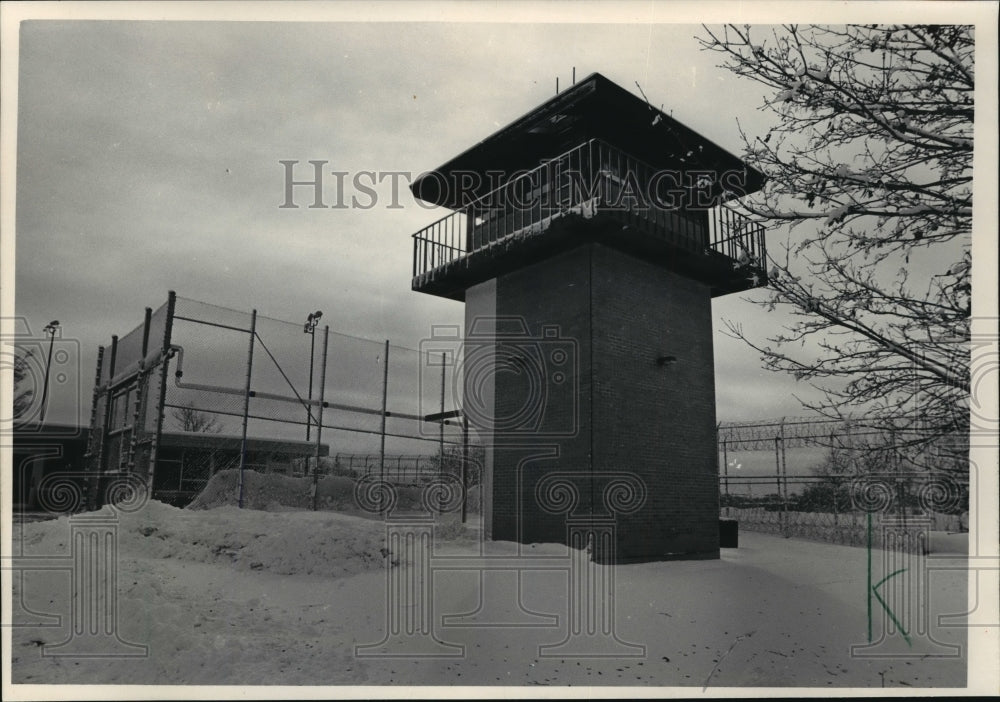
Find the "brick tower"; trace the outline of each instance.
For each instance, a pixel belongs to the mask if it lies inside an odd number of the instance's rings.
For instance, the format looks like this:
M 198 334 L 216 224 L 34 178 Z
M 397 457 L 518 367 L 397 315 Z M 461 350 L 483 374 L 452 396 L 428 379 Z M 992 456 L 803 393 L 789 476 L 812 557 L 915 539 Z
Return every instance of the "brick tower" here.
M 463 411 L 486 448 L 483 485 L 485 529 L 489 538 L 523 543 L 567 541 L 569 522 L 611 525 L 593 544 L 594 560 L 623 561 L 719 557 L 719 511 L 711 299 L 766 283 L 763 230 L 721 205 L 762 187 L 763 176 L 732 155 L 599 74 L 594 73 L 412 184 L 414 196 L 455 211 L 414 235 L 413 290 L 465 302 L 465 341 L 462 361 Z

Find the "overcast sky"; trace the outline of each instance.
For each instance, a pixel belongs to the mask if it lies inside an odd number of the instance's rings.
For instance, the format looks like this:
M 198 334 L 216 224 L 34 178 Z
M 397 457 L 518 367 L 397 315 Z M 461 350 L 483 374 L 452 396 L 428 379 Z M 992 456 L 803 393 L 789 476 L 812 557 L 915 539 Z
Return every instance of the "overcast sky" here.
M 25 317 L 36 335 L 50 318 L 61 320 L 64 337 L 79 340 L 85 405 L 89 402 L 97 346 L 141 323 L 143 308 L 162 305 L 171 288 L 183 296 L 299 322 L 317 307 L 335 331 L 416 347 L 433 324 L 461 322 L 463 305 L 410 291 L 411 234 L 446 213 L 417 205 L 402 180 L 395 209 L 389 180 L 379 187 L 379 200 L 373 208 L 312 209 L 309 188 L 295 190 L 300 209 L 284 209 L 284 160 L 299 159 L 297 177 L 310 178 L 309 160 L 326 160 L 326 170 L 418 173 L 435 167 L 555 94 L 556 76 L 567 87 L 574 65 L 578 79 L 596 70 L 636 94 L 636 80 L 654 104 L 723 147 L 739 154 L 736 120 L 750 133 L 766 133 L 768 116 L 758 111 L 762 88 L 714 66 L 719 58 L 698 48 L 698 25 L 624 24 L 321 23 L 34 21 L 21 24 L 17 98 L 16 314 Z M 756 353 L 719 333 L 715 336 L 719 420 L 758 418 L 802 413 L 790 392 L 807 389 L 762 371 Z M 714 301 L 715 327 L 721 330 L 723 318 L 738 318 L 763 331 L 781 325 L 780 313 L 765 313 L 737 294 Z M 73 415 L 54 393 L 50 417 L 59 422 Z M 323 189 L 329 204 L 337 198 L 332 177 Z M 368 198 L 351 187 L 349 175 L 344 197 Z

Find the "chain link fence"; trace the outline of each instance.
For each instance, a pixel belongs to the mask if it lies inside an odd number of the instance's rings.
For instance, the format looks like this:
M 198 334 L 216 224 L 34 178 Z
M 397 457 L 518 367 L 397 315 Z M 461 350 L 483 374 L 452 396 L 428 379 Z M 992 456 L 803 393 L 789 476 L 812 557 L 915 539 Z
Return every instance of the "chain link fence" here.
M 916 529 L 957 532 L 968 531 L 969 489 L 969 465 L 963 436 L 942 436 L 929 444 L 896 432 L 887 432 L 861 422 L 849 422 L 810 418 L 783 419 L 719 424 L 720 474 L 719 478 L 721 518 L 737 520 L 741 529 L 860 546 L 874 539 L 876 547 L 887 523 L 897 531 L 912 523 Z M 795 467 L 790 475 L 789 462 Z
M 146 313 L 144 324 L 99 350 L 88 455 L 90 472 L 99 482 L 104 474 L 118 470 L 141 475 L 155 499 L 185 505 L 220 471 L 234 469 L 297 476 L 348 475 L 357 478 L 368 476 L 402 484 L 426 482 L 445 472 L 464 477 L 467 488 L 479 481 L 482 449 L 471 443 L 456 402 L 461 381 L 455 359 L 383 341 L 375 341 L 338 333 L 319 325 L 321 312 L 313 313 L 300 324 L 178 296 L 171 292 L 167 303 Z
M 721 499 L 723 519 L 736 519 L 742 529 L 849 545 L 864 546 L 868 539 L 868 530 L 874 525 L 877 540 L 882 522 L 905 525 L 908 521 L 930 523 L 932 531 L 967 532 L 968 482 L 948 475 L 918 474 L 878 474 L 862 476 L 790 476 L 778 488 L 772 478 L 737 478 L 729 480 L 729 492 Z M 787 483 L 788 495 L 783 494 Z

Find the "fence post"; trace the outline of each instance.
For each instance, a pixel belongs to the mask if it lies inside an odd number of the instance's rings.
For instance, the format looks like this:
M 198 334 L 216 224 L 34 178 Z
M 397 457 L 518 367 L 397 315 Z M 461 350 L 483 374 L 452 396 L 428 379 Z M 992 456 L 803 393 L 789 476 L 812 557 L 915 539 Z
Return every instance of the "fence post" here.
M 386 426 L 387 400 L 388 366 L 389 368 L 389 341 L 387 338 L 384 345 L 383 364 L 384 362 L 383 375 L 381 418 L 379 462 L 380 472 L 380 481 L 384 481 L 385 473 L 385 448 Z M 380 509 L 382 506 L 384 490 L 380 490 Z
M 786 454 L 784 440 L 785 436 L 784 429 L 784 418 L 782 418 L 780 429 L 780 462 L 783 481 L 783 490 L 782 494 L 783 500 L 783 511 L 784 527 L 785 531 L 784 536 L 789 536 L 788 493 L 787 465 L 786 460 Z
M 146 405 L 148 398 L 148 386 L 151 381 L 152 371 L 147 368 L 146 360 L 147 356 L 152 309 L 146 306 L 144 314 L 142 340 L 138 370 L 135 377 L 135 397 L 133 401 L 132 422 L 126 463 L 129 474 L 135 472 L 135 455 L 140 438 L 144 438 L 145 431 Z M 149 469 L 148 462 L 144 472 L 144 479 L 148 478 Z
M 323 413 L 325 401 L 325 385 L 327 365 L 328 342 L 329 336 L 329 327 L 327 324 L 324 328 L 323 354 L 321 366 L 321 374 L 319 392 L 319 401 L 318 414 L 316 426 L 316 446 L 315 451 L 316 465 L 313 472 L 312 505 L 313 512 L 317 510 L 318 500 L 318 480 L 320 464 L 321 451 L 322 429 Z
M 312 404 L 314 365 L 315 329 L 315 320 L 311 312 L 305 328 L 310 336 L 310 353 L 309 374 L 307 395 L 308 399 L 307 408 L 306 441 L 310 440 L 311 427 L 312 423 L 312 413 L 313 409 Z
M 145 369 L 144 356 L 139 363 L 139 370 L 135 378 L 135 395 L 132 401 L 131 431 L 129 433 L 130 438 L 128 443 L 127 458 L 125 462 L 127 472 L 131 473 L 135 472 L 135 456 L 140 434 L 144 427 L 139 425 L 140 420 L 144 418 L 145 397 L 151 373 Z
M 85 473 L 91 473 L 94 465 L 100 465 L 102 447 L 96 438 L 99 434 L 98 429 L 98 406 L 100 401 L 101 393 L 99 389 L 104 361 L 105 347 L 99 345 L 97 353 L 97 360 L 89 426 L 87 436 L 87 447 L 84 457 L 84 467 Z M 84 476 L 84 485 L 88 492 L 91 484 L 91 478 Z M 89 510 L 92 506 L 91 501 L 92 497 L 88 495 L 84 506 Z
M 162 432 L 165 415 L 165 407 L 167 391 L 167 380 L 170 357 L 170 350 L 173 320 L 176 307 L 176 293 L 168 290 L 168 298 L 164 333 L 161 343 L 161 361 L 156 413 L 155 426 L 149 457 L 148 494 L 152 498 L 156 473 L 156 468 L 162 437 Z
M 88 500 L 93 510 L 103 507 L 104 476 L 107 471 L 110 425 L 113 415 L 113 409 L 114 397 L 112 381 L 115 375 L 117 362 L 118 337 L 114 334 L 112 338 L 104 412 L 104 420 L 102 430 L 101 451 L 98 458 L 96 475 L 89 482 L 93 487 L 93 493 Z
M 246 460 L 249 405 L 251 394 L 251 383 L 253 358 L 256 335 L 256 320 L 257 312 L 255 308 L 251 314 L 251 326 L 249 334 L 250 338 L 248 353 L 242 424 L 241 450 L 238 479 L 238 507 L 243 508 L 244 469 Z
M 781 487 L 780 462 L 779 437 L 775 435 L 774 440 L 775 463 L 776 473 L 776 485 L 778 500 L 781 496 Z M 778 511 L 779 532 L 784 536 L 784 528 L 782 512 Z
M 730 517 L 729 506 L 729 492 L 728 469 L 728 454 L 727 439 L 722 441 L 723 452 L 724 472 L 724 492 L 726 504 L 726 516 Z
M 444 418 L 445 404 L 446 365 L 446 357 L 443 352 L 441 355 L 441 373 L 440 396 L 440 407 L 439 434 L 439 476 L 444 473 L 445 454 L 444 453 L 444 430 L 445 422 Z

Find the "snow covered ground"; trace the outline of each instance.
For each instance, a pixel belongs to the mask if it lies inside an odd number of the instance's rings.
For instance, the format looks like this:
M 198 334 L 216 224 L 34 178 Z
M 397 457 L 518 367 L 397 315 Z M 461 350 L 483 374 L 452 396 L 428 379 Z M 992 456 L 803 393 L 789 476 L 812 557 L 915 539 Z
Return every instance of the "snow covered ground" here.
M 240 510 L 231 506 L 185 511 L 151 501 L 135 513 L 98 512 L 117 523 L 117 638 L 149 647 L 145 657 L 113 658 L 62 657 L 53 646 L 72 638 L 74 589 L 88 586 L 65 570 L 30 570 L 13 579 L 12 683 L 300 685 L 584 685 L 728 687 L 745 686 L 870 687 L 963 687 L 966 682 L 965 629 L 939 626 L 936 615 L 966 613 L 967 585 L 963 553 L 941 553 L 919 564 L 934 564 L 926 581 L 926 619 L 906 587 L 894 595 L 889 582 L 881 590 L 911 640 L 893 632 L 876 651 L 890 657 L 852 656 L 851 647 L 868 642 L 867 550 L 741 531 L 739 549 L 724 549 L 720 560 L 660 562 L 614 566 L 588 565 L 592 579 L 575 582 L 565 566 L 573 561 L 564 545 L 480 544 L 475 530 L 447 529 L 450 538 L 435 540 L 433 558 L 411 558 L 398 542 L 387 541 L 384 522 L 336 512 Z M 358 657 L 355 646 L 382 643 L 389 625 L 387 611 L 399 604 L 402 632 L 418 625 L 422 611 L 435 635 L 420 640 L 451 657 Z M 75 516 L 15 526 L 14 549 L 66 563 Z M 572 633 L 572 590 L 601 617 L 602 587 L 613 574 L 614 637 Z M 81 651 L 101 654 L 110 638 L 85 634 L 76 638 Z M 874 641 L 879 642 L 887 622 L 876 599 L 873 616 Z M 604 656 L 571 657 L 573 646 L 583 642 Z M 882 552 L 873 552 L 874 583 L 882 577 Z M 387 597 L 390 582 L 403 584 L 399 601 Z M 941 658 L 949 645 L 961 646 L 959 657 Z M 460 619 L 454 616 L 476 611 L 484 588 L 485 601 L 477 615 Z M 113 620 L 104 600 L 93 606 Z M 568 640 L 566 649 L 540 648 Z M 953 537 L 940 542 L 958 552 Z

